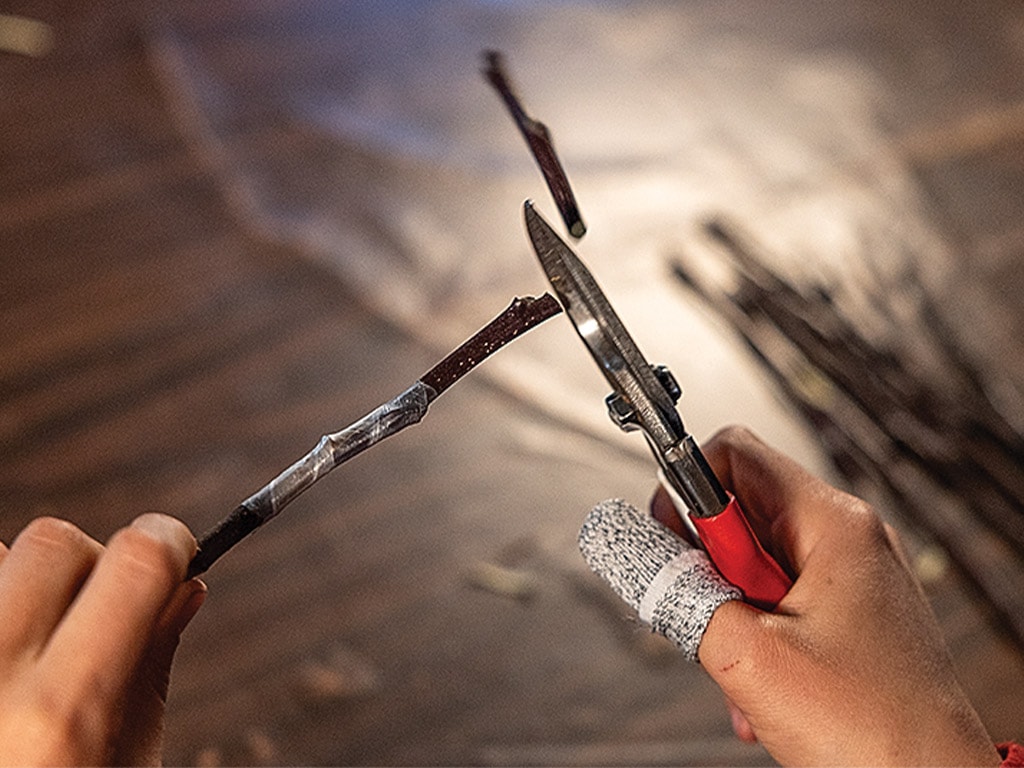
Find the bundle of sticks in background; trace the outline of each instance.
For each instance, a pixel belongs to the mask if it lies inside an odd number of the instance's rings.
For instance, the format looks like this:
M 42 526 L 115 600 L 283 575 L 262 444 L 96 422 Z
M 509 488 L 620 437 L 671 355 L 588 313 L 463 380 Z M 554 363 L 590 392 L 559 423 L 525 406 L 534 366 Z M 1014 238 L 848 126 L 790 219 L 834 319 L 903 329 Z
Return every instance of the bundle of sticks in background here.
M 921 291 L 914 297 L 917 320 L 910 329 L 892 316 L 894 339 L 902 332 L 937 351 L 940 372 L 924 375 L 896 345 L 886 348 L 865 338 L 854 320 L 844 315 L 825 287 L 798 288 L 771 270 L 772 256 L 730 222 L 714 219 L 704 222 L 702 232 L 721 258 L 709 271 L 693 254 L 677 254 L 672 263 L 674 275 L 703 299 L 735 329 L 775 379 L 780 389 L 814 428 L 835 467 L 860 495 L 886 499 L 893 510 L 945 551 L 995 620 L 1021 651 L 1024 644 L 1024 436 L 992 405 L 983 375 L 966 356 L 933 299 Z M 725 265 L 727 279 L 715 270 Z M 907 274 L 908 285 L 921 282 Z

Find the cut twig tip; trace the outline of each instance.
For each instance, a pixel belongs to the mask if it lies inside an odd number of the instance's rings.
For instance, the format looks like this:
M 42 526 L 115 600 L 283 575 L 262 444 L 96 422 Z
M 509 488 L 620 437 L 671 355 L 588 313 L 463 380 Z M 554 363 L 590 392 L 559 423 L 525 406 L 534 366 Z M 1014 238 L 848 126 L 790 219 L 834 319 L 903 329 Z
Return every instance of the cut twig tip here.
M 561 311 L 561 306 L 550 294 L 546 293 L 539 297 L 516 297 L 506 309 L 422 376 L 419 380 L 433 388 L 439 394 L 497 350 Z
M 497 50 L 486 50 L 483 54 L 485 64 L 484 75 L 501 97 L 525 139 L 534 158 L 554 199 L 565 225 L 572 237 L 579 239 L 587 232 L 568 178 L 555 151 L 550 133 L 545 124 L 529 116 L 514 91 L 504 65 L 504 57 Z

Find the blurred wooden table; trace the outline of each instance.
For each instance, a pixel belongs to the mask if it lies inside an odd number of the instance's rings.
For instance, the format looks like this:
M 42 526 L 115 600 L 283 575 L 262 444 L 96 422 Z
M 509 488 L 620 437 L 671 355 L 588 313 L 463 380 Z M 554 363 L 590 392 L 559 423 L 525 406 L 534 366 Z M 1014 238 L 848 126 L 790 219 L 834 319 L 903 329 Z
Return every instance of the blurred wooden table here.
M 562 435 L 532 409 L 470 378 L 439 401 L 423 424 L 359 458 L 218 564 L 208 577 L 212 596 L 183 641 L 172 687 L 166 759 L 171 764 L 765 763 L 768 756 L 732 741 L 725 709 L 709 680 L 624 620 L 626 613 L 577 563 L 573 538 L 586 503 L 605 496 L 646 493 L 615 477 L 623 457 L 585 437 Z M 56 31 L 55 49 L 42 59 L 0 52 L 0 329 L 1 538 L 8 542 L 29 519 L 45 513 L 68 517 L 100 540 L 147 507 L 170 511 L 200 531 L 309 448 L 323 431 L 343 425 L 399 391 L 435 361 L 427 351 L 365 310 L 330 273 L 292 254 L 251 240 L 232 218 L 203 166 L 177 133 L 148 64 L 139 31 L 150 5 L 82 2 L 73 4 L 12 3 L 6 9 L 48 21 Z M 938 602 L 966 683 L 993 730 L 1001 737 L 1023 737 L 1020 660 L 955 592 Z

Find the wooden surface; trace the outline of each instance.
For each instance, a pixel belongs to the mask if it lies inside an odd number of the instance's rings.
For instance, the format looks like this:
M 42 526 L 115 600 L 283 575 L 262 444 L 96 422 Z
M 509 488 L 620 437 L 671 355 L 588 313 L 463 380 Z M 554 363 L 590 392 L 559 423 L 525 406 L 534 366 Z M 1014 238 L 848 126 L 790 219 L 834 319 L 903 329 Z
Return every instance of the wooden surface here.
M 471 376 L 436 403 L 423 423 L 367 453 L 317 487 L 209 572 L 210 599 L 185 636 L 172 684 L 166 757 L 172 764 L 765 764 L 769 757 L 732 740 L 725 707 L 707 677 L 630 623 L 626 610 L 586 572 L 573 549 L 578 522 L 589 503 L 612 495 L 643 499 L 650 469 L 613 445 L 550 418 L 534 404 Z M 172 512 L 200 532 L 313 444 L 322 432 L 343 426 L 400 391 L 434 362 L 436 352 L 377 314 L 329 268 L 255 235 L 237 217 L 209 163 L 184 135 L 154 71 L 147 35 L 162 14 L 147 4 L 25 2 L 4 9 L 47 21 L 56 32 L 54 49 L 42 58 L 0 52 L 0 437 L 0 538 L 8 542 L 27 521 L 43 513 L 68 517 L 100 540 L 145 508 Z M 943 220 L 1004 292 L 1007 306 L 1019 308 L 1024 140 L 1013 83 L 1020 79 L 1024 17 L 1015 6 L 979 3 L 973 10 L 939 2 L 897 15 L 871 43 L 879 68 L 899 68 L 914 55 L 928 56 L 965 29 L 974 75 L 955 82 L 964 100 L 952 106 L 916 93 L 917 122 L 900 133 Z M 939 568 L 928 586 L 964 682 L 995 737 L 1024 738 L 1024 665 L 1019 651 L 996 630 L 953 572 Z M 215 30 L 219 16 L 237 21 L 251 11 L 246 3 L 176 6 Z M 252 12 L 268 40 L 290 5 L 269 3 Z M 962 129 L 980 100 L 990 121 L 982 137 Z M 977 97 L 978 72 L 990 72 L 986 96 L 1006 94 L 1001 112 Z M 289 46 L 326 45 L 311 23 Z M 839 14 L 817 44 L 826 48 L 847 22 Z M 273 59 L 264 65 L 287 70 L 289 60 Z M 813 39 L 812 17 L 798 33 Z M 783 45 L 793 28 L 773 32 Z M 481 324 L 503 304 L 470 321 Z M 921 29 L 948 30 L 931 39 Z

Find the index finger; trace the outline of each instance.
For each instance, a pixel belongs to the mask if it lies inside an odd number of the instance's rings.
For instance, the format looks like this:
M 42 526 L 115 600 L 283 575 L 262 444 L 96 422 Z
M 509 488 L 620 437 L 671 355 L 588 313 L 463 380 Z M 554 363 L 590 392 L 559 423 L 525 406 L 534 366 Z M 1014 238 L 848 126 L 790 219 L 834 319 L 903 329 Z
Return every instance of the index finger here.
M 119 699 L 132 678 L 150 642 L 161 614 L 182 583 L 188 563 L 196 548 L 195 539 L 183 523 L 164 515 L 146 514 L 112 537 L 80 594 L 52 636 L 42 659 L 49 683 L 59 685 L 65 700 L 81 701 L 88 696 L 99 709 Z
M 720 432 L 703 445 L 704 454 L 724 486 L 736 496 L 748 520 L 764 544 L 781 550 L 797 571 L 802 571 L 812 548 L 843 524 L 845 514 L 861 515 L 865 504 L 859 500 L 834 488 L 810 473 L 795 461 L 770 447 L 747 429 L 731 427 Z

